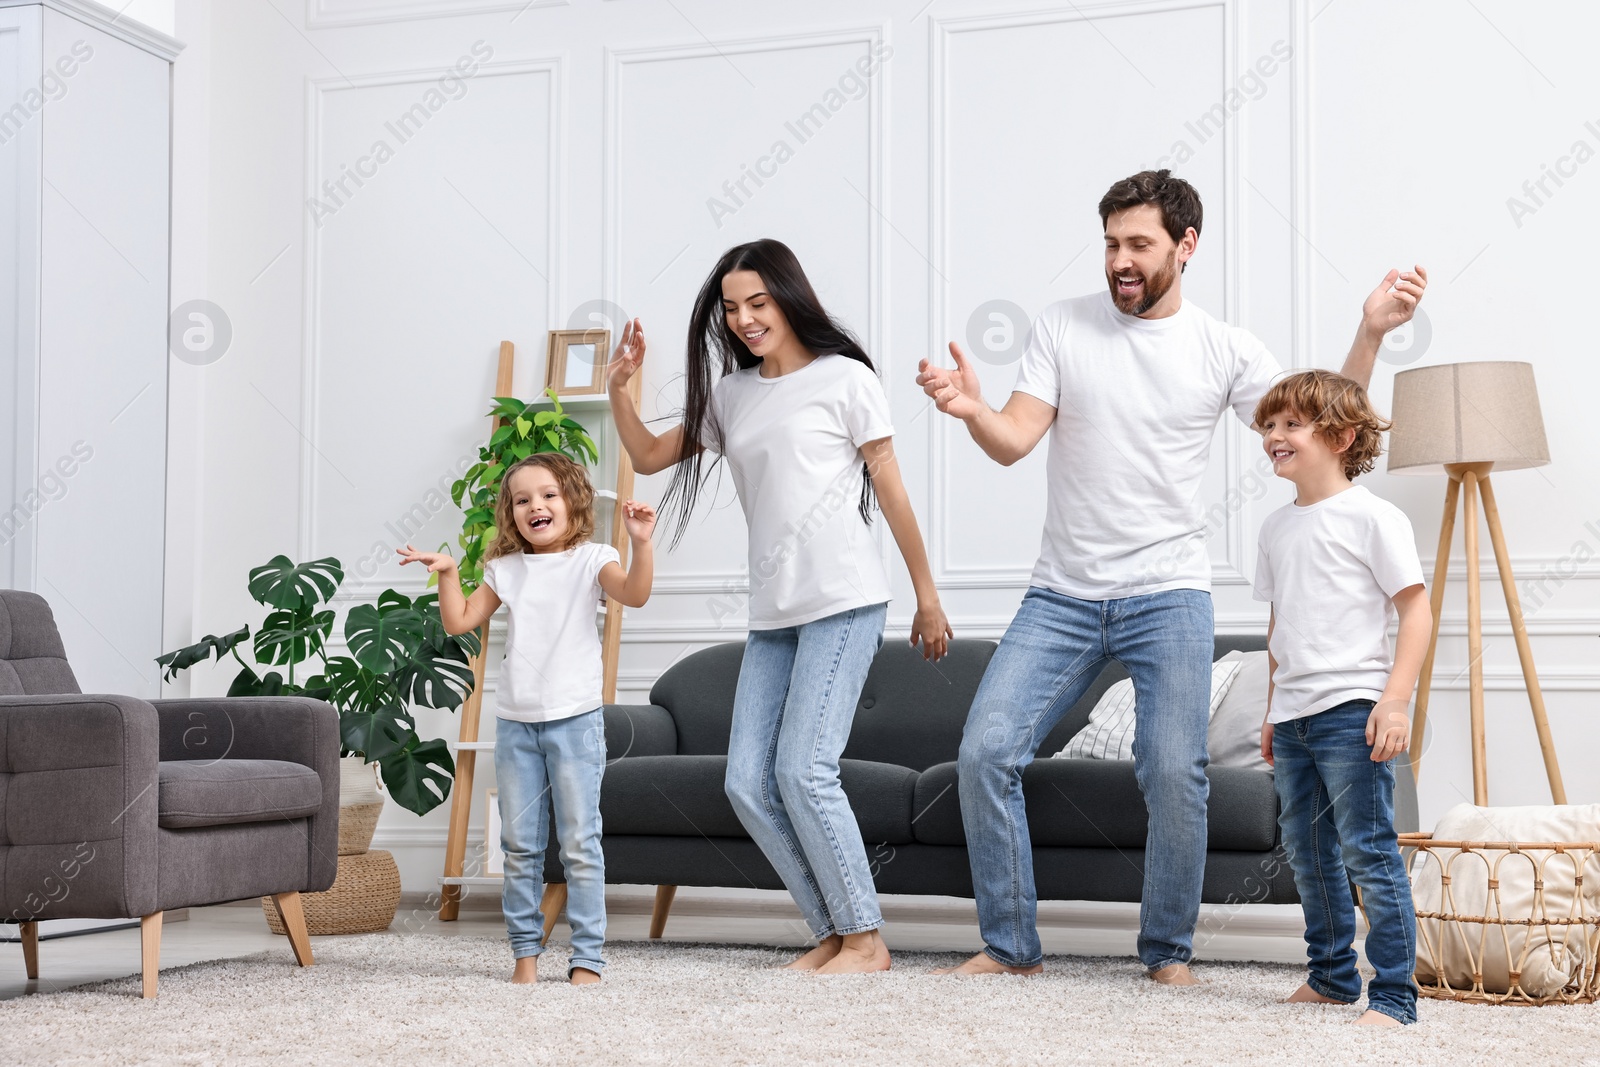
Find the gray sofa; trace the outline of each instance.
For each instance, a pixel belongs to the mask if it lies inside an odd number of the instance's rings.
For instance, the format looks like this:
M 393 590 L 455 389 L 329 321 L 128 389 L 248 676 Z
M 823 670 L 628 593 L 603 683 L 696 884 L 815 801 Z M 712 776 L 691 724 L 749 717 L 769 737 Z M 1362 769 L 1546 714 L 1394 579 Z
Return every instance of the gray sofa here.
M 677 885 L 782 889 L 780 880 L 739 822 L 722 788 L 742 641 L 704 649 L 675 664 L 653 685 L 650 705 L 616 705 L 605 708 L 609 759 L 601 795 L 607 882 L 660 885 L 651 936 L 660 936 Z M 973 893 L 956 786 L 956 759 L 967 712 L 995 645 L 989 641 L 955 640 L 946 659 L 932 666 L 904 643 L 890 642 L 879 652 L 865 684 L 840 775 L 865 839 L 879 892 L 970 897 Z M 1103 691 L 1127 673 L 1113 662 L 1044 742 L 1023 776 L 1039 898 L 1137 902 L 1142 892 L 1147 813 L 1130 762 L 1048 758 L 1081 729 Z M 1203 894 L 1205 903 L 1293 903 L 1298 900 L 1289 869 L 1278 850 L 1277 801 L 1270 773 L 1246 767 L 1210 767 L 1209 847 Z M 1218 636 L 1215 655 L 1265 648 L 1263 637 Z M 1415 825 L 1410 775 L 1404 773 L 1398 806 Z M 563 875 L 554 844 L 546 861 L 546 878 L 558 883 Z
M 321 701 L 295 697 L 156 700 L 80 693 L 46 601 L 32 593 L 0 590 L 0 922 L 20 924 L 28 977 L 38 978 L 38 921 L 57 918 L 141 918 L 144 996 L 155 996 L 162 914 L 168 910 L 259 897 L 273 898 L 301 966 L 313 962 L 298 893 L 327 889 L 336 877 L 340 738 L 336 711 Z

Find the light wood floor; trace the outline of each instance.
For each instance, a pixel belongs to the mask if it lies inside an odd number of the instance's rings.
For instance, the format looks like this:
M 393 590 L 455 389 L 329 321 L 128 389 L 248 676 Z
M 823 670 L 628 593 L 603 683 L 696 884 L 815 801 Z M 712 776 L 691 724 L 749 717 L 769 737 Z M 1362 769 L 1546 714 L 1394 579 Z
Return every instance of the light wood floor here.
M 763 891 L 683 888 L 679 892 L 664 938 L 671 941 L 802 945 L 808 935 L 787 895 Z M 138 928 L 41 941 L 39 981 L 25 979 L 20 943 L 0 943 L 0 1000 L 129 975 L 140 969 Z M 1244 905 L 1203 909 L 1196 941 L 1198 959 L 1240 959 L 1299 963 L 1305 959 L 1299 906 Z M 190 909 L 186 920 L 164 925 L 161 957 L 163 968 L 289 947 L 285 939 L 269 932 L 258 902 Z M 1039 908 L 1039 927 L 1046 954 L 1133 956 L 1137 930 L 1138 905 L 1079 902 L 1043 902 Z M 973 902 L 939 897 L 884 897 L 885 937 L 892 949 L 972 952 L 981 947 Z M 407 895 L 387 936 L 505 937 L 496 892 L 479 889 L 464 904 L 459 921 L 441 923 L 422 895 Z M 608 940 L 645 940 L 653 891 L 652 887 L 619 886 L 608 889 Z M 566 939 L 568 930 L 563 922 L 554 930 L 554 940 Z

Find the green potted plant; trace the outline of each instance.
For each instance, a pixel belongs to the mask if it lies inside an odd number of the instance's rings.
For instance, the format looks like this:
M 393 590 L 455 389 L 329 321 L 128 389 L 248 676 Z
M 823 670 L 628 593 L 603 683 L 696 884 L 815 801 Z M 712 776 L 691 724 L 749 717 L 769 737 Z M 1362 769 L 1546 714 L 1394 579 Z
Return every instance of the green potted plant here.
M 449 796 L 455 764 L 443 739 L 421 740 L 409 709 L 413 706 L 456 710 L 473 687 L 469 657 L 480 649 L 476 634 L 447 635 L 440 620 L 436 594 L 428 593 L 413 600 L 393 590 L 382 591 L 375 604 L 358 604 L 347 612 L 342 629 L 349 655 L 328 655 L 327 646 L 337 614 L 327 607 L 345 578 L 341 561 L 331 557 L 297 564 L 282 554 L 249 572 L 248 588 L 252 598 L 270 610 L 252 637 L 249 625 L 222 636 L 208 635 L 195 644 L 158 657 L 165 680 L 214 656 L 219 662 L 230 653 L 241 666 L 228 691 L 229 696 L 299 694 L 326 700 L 339 710 L 342 755 L 377 765 L 392 798 L 420 816 L 444 801 Z M 246 663 L 239 650 L 249 640 L 255 663 Z

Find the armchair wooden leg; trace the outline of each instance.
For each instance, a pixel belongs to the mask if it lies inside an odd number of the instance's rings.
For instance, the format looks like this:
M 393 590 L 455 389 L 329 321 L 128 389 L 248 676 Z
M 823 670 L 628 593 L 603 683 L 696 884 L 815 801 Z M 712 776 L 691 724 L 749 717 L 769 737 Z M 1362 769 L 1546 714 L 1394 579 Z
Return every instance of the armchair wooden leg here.
M 662 936 L 675 896 L 677 885 L 657 885 L 655 899 L 649 930 L 649 938 L 658 939 Z
M 554 926 L 565 906 L 568 894 L 567 883 L 546 883 L 540 903 L 540 911 L 544 920 L 544 933 L 542 942 L 547 942 Z
M 154 999 L 157 995 L 157 984 L 159 968 L 160 943 L 163 913 L 156 912 L 141 918 L 142 979 L 143 984 L 142 993 L 143 999 Z
M 299 892 L 288 892 L 271 896 L 275 910 L 289 940 L 297 962 L 302 967 L 313 965 L 314 960 Z
M 19 930 L 23 951 L 26 975 L 29 980 L 36 980 L 39 974 L 38 961 L 38 923 L 34 922 L 23 922 L 19 924 Z

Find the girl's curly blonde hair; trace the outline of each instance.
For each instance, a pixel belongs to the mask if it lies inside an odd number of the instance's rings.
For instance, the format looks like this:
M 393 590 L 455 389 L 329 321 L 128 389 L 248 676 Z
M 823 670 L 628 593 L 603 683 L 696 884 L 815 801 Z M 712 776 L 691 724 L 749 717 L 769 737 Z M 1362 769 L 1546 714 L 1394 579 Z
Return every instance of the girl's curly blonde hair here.
M 528 468 L 538 467 L 549 471 L 556 481 L 568 509 L 568 534 L 558 551 L 566 551 L 592 539 L 594 531 L 594 490 L 584 467 L 561 453 L 539 453 L 515 463 L 503 473 L 495 509 L 495 537 L 484 552 L 485 562 L 502 556 L 530 552 L 534 549 L 517 527 L 513 513 L 512 482 L 516 473 Z
M 1299 416 L 1336 451 L 1346 430 L 1354 430 L 1354 440 L 1341 454 L 1345 477 L 1352 479 L 1373 469 L 1376 458 L 1382 454 L 1382 434 L 1393 426 L 1374 411 L 1364 388 L 1352 379 L 1327 370 L 1311 369 L 1288 375 L 1273 385 L 1259 401 L 1253 416 L 1253 424 L 1259 429 L 1267 419 L 1288 411 Z

